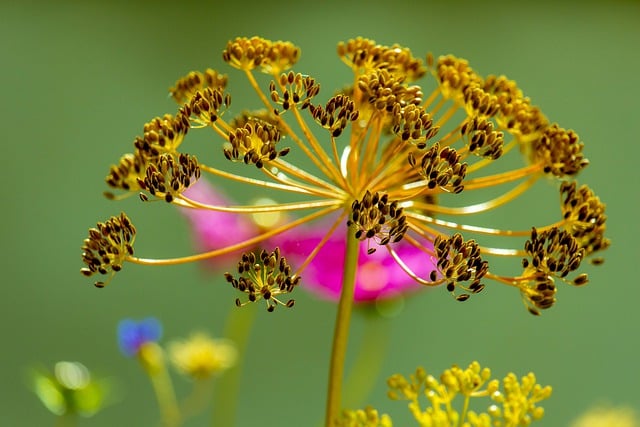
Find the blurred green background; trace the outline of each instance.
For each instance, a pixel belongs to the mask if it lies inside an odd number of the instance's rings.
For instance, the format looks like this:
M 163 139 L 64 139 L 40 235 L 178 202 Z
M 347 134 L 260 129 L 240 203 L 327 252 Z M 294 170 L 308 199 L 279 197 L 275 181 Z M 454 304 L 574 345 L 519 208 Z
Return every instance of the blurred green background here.
M 613 242 L 602 268 L 587 267 L 592 283 L 579 290 L 560 285 L 558 305 L 536 319 L 525 312 L 515 291 L 496 285 L 462 305 L 441 289 L 421 294 L 408 301 L 403 312 L 393 320 L 390 352 L 369 402 L 394 416 L 397 426 L 412 425 L 403 403 L 386 401 L 384 377 L 396 372 L 408 374 L 419 364 L 436 373 L 455 363 L 465 366 L 475 358 L 500 377 L 510 370 L 522 375 L 533 369 L 541 383 L 555 387 L 543 425 L 562 426 L 597 402 L 634 405 L 640 411 L 638 340 L 640 288 L 635 275 L 638 267 L 638 131 L 640 3 L 636 1 L 580 2 L 446 2 L 250 1 L 241 2 L 151 1 L 126 2 L 4 1 L 0 9 L 0 76 L 3 110 L 1 116 L 5 159 L 0 173 L 6 190 L 2 212 L 2 265 L 0 397 L 0 426 L 53 426 L 53 419 L 26 386 L 26 368 L 41 363 L 50 366 L 58 360 L 80 360 L 96 373 L 117 379 L 122 400 L 80 426 L 157 425 L 158 417 L 151 389 L 136 363 L 119 355 L 114 330 L 120 318 L 156 316 L 165 324 L 165 337 L 178 337 L 200 328 L 219 336 L 236 295 L 219 280 L 194 265 L 166 268 L 127 267 L 106 290 L 96 290 L 79 272 L 81 243 L 94 223 L 125 209 L 139 228 L 138 254 L 159 257 L 190 253 L 191 247 L 185 223 L 175 210 L 162 203 L 144 205 L 133 198 L 116 204 L 101 197 L 104 176 L 151 117 L 176 110 L 166 91 L 177 78 L 193 69 L 215 68 L 230 73 L 236 108 L 243 104 L 242 76 L 222 63 L 220 52 L 230 38 L 255 35 L 292 41 L 303 48 L 297 71 L 314 75 L 327 91 L 349 82 L 349 72 L 335 56 L 336 42 L 361 35 L 385 44 L 399 43 L 410 47 L 416 56 L 451 53 L 466 58 L 482 74 L 505 74 L 516 81 L 549 118 L 580 133 L 592 164 L 579 176 L 607 203 L 609 235 Z M 298 292 L 296 308 L 267 313 L 261 309 L 249 349 L 253 363 L 244 367 L 238 426 L 313 426 L 324 412 L 325 380 L 335 306 Z M 362 333 L 363 317 L 356 316 L 353 327 L 354 344 Z M 208 416 L 194 420 L 190 425 L 207 425 Z

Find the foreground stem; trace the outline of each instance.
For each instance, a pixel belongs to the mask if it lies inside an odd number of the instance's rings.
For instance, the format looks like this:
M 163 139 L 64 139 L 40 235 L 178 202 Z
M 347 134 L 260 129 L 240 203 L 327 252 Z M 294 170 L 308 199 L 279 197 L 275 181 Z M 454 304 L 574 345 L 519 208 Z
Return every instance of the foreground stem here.
M 331 427 L 339 415 L 341 408 L 341 392 L 344 373 L 344 365 L 348 340 L 350 319 L 352 310 L 355 285 L 355 280 L 359 251 L 359 242 L 355 237 L 353 231 L 349 228 L 347 231 L 347 242 L 343 275 L 342 288 L 335 325 L 329 375 L 325 427 Z
M 239 390 L 242 371 L 243 359 L 246 354 L 249 338 L 254 322 L 257 310 L 243 310 L 233 307 L 227 318 L 224 336 L 234 342 L 238 351 L 238 359 L 235 366 L 231 368 L 217 380 L 214 386 L 214 398 L 212 426 L 235 426 L 238 403 L 240 396 Z
M 349 409 L 362 407 L 379 377 L 380 372 L 387 354 L 391 327 L 391 323 L 388 318 L 384 318 L 377 312 L 373 312 L 374 308 L 366 307 L 370 312 L 360 312 L 366 317 L 363 337 L 353 363 L 353 367 L 347 375 L 345 383 L 344 408 Z

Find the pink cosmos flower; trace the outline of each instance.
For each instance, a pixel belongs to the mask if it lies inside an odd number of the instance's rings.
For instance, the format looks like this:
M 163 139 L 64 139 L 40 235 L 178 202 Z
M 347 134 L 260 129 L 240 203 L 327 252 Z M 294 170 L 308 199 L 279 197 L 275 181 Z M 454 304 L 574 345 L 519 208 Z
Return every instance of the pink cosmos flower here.
M 381 299 L 392 298 L 408 292 L 414 292 L 425 288 L 417 283 L 395 262 L 384 246 L 379 246 L 373 254 L 367 254 L 367 242 L 360 242 L 354 297 L 355 302 L 371 302 Z M 346 245 L 346 222 L 328 240 L 302 274 L 302 287 L 326 299 L 338 301 L 340 297 Z M 299 262 L 303 262 L 324 237 L 328 227 L 319 224 L 314 227 L 298 228 L 279 236 L 277 244 L 293 265 Z M 392 246 L 400 257 L 419 277 L 427 277 L 435 267 L 428 254 L 408 243 L 402 241 Z
M 373 254 L 367 254 L 367 242 L 361 242 L 354 297 L 355 302 L 371 302 L 381 299 L 392 298 L 404 293 L 417 291 L 425 287 L 415 282 L 396 262 L 382 245 Z M 260 227 L 249 216 L 197 209 L 179 209 L 189 220 L 194 236 L 196 247 L 200 250 L 211 250 L 243 241 L 259 234 Z M 302 287 L 323 298 L 336 301 L 340 298 L 346 241 L 346 221 L 333 234 L 302 273 Z M 319 223 L 312 226 L 308 225 L 297 227 L 266 241 L 260 246 L 269 248 L 277 246 L 294 267 L 303 263 L 307 257 L 321 242 L 331 224 Z M 435 269 L 435 263 L 428 254 L 404 241 L 392 245 L 400 257 L 419 277 L 428 277 L 430 272 Z M 203 203 L 221 205 L 229 204 L 226 196 L 202 179 L 186 191 L 187 198 Z M 216 266 L 228 265 L 230 260 L 235 264 L 237 252 L 231 260 L 229 256 L 212 258 Z

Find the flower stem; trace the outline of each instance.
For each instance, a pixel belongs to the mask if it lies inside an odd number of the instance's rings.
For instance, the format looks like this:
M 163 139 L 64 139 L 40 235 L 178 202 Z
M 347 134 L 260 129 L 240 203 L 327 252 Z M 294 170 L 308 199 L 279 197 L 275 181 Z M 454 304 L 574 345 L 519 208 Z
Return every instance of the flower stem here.
M 354 368 L 348 373 L 345 384 L 345 408 L 356 408 L 361 407 L 366 400 L 370 392 L 374 387 L 377 380 L 387 353 L 390 335 L 390 330 L 391 322 L 376 312 L 369 313 L 365 312 L 360 314 L 366 315 L 364 335 L 357 354 L 353 363 Z M 367 309 L 373 311 L 373 307 Z
M 235 417 L 237 412 L 243 357 L 245 356 L 250 334 L 257 311 L 251 307 L 246 307 L 249 309 L 240 309 L 233 307 L 227 318 L 224 336 L 234 342 L 238 351 L 238 359 L 235 366 L 231 368 L 216 380 L 214 387 L 213 409 L 212 426 L 234 426 L 236 423 Z
M 77 418 L 76 414 L 72 412 L 73 413 L 67 413 L 56 417 L 56 421 L 54 425 L 54 427 L 75 427 L 77 424 Z
M 335 325 L 329 375 L 325 425 L 327 427 L 331 427 L 339 415 L 341 408 L 341 392 L 344 373 L 344 365 L 348 340 L 350 319 L 352 310 L 355 285 L 355 280 L 359 251 L 359 240 L 355 238 L 353 231 L 350 227 L 347 231 L 347 242 L 343 275 L 342 288 Z
M 149 376 L 162 414 L 163 424 L 166 427 L 176 427 L 181 425 L 181 416 L 171 379 L 165 365 L 163 365 L 161 370 L 157 372 L 149 372 Z

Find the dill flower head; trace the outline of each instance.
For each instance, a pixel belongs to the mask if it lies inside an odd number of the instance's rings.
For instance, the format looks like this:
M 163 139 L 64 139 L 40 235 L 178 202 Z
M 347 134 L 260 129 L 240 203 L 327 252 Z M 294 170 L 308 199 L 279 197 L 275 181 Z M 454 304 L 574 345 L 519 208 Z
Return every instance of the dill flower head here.
M 236 215 L 281 214 L 284 221 L 268 227 L 260 227 L 236 240 L 221 238 L 218 246 L 194 255 L 162 260 L 133 256 L 132 233 L 125 235 L 95 229 L 83 245 L 84 275 L 113 274 L 126 262 L 151 265 L 166 265 L 214 258 L 245 251 L 239 278 L 227 273 L 227 280 L 249 300 L 237 299 L 237 305 L 264 298 L 270 310 L 282 303 L 276 296 L 292 290 L 303 273 L 333 240 L 333 235 L 347 227 L 350 238 L 359 240 L 370 257 L 382 252 L 407 278 L 422 286 L 442 286 L 459 302 L 483 291 L 490 281 L 517 289 L 526 308 L 535 315 L 555 304 L 558 282 L 581 287 L 589 278 L 580 271 L 586 258 L 599 265 L 601 251 L 607 248 L 605 206 L 591 189 L 574 181 L 581 170 L 589 164 L 583 153 L 584 145 L 577 133 L 549 120 L 514 81 L 500 75 L 481 75 L 465 60 L 451 55 L 418 57 L 401 45 L 385 46 L 361 37 L 337 44 L 338 59 L 352 71 L 352 78 L 342 90 L 321 90 L 321 83 L 303 66 L 296 70 L 302 49 L 289 42 L 240 37 L 224 46 L 222 58 L 235 72 L 230 77 L 212 69 L 191 72 L 174 84 L 169 94 L 179 104 L 176 113 L 150 119 L 134 142 L 132 150 L 110 169 L 106 181 L 113 191 L 107 195 L 114 199 L 137 193 L 143 201 L 160 200 L 188 209 Z M 275 255 L 273 240 L 322 218 L 325 233 L 284 271 L 269 270 L 270 279 L 254 268 Z M 535 200 L 536 209 L 528 209 L 518 228 L 507 229 L 475 219 L 473 215 L 500 209 L 519 198 L 541 180 L 557 188 L 559 199 Z M 234 181 L 275 200 L 268 204 L 232 204 L 224 200 L 208 203 L 191 198 L 188 190 L 203 175 L 209 175 L 218 187 Z M 230 118 L 232 97 L 226 87 L 229 79 L 243 78 L 257 96 Z M 195 130 L 211 132 L 212 149 L 197 157 L 187 152 L 189 134 Z M 520 274 L 495 271 L 493 260 L 498 257 L 512 258 Z M 538 210 L 557 211 L 557 219 L 547 224 L 535 215 Z M 226 168 L 201 161 L 217 154 Z M 427 270 L 406 261 L 419 253 Z M 494 246 L 497 237 L 505 243 Z
M 194 379 L 205 379 L 220 373 L 234 365 L 237 357 L 237 351 L 234 345 L 229 341 L 210 338 L 207 334 L 201 333 L 194 333 L 189 338 L 182 340 L 177 340 L 170 342 L 168 347 L 169 355 L 171 361 L 178 371 Z

